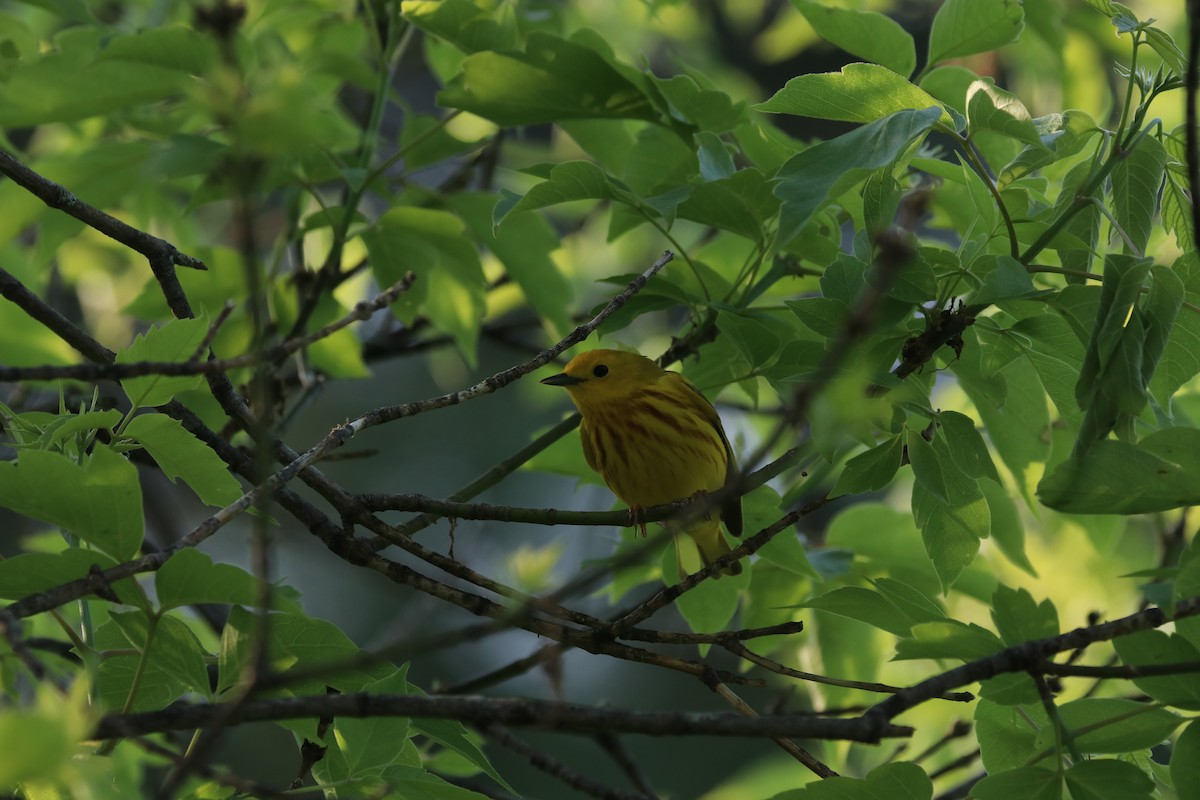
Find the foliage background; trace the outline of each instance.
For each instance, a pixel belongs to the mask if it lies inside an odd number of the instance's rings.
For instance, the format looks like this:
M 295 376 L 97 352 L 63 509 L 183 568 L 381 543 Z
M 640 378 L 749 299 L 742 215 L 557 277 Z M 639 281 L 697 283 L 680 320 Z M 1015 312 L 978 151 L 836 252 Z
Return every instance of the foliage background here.
M 597 282 L 642 271 L 667 246 L 678 256 L 603 329 L 604 340 L 655 355 L 720 311 L 719 335 L 682 369 L 716 397 L 739 452 L 752 453 L 841 323 L 822 307 L 780 324 L 734 307 L 701 304 L 685 255 L 730 279 L 756 236 L 770 237 L 775 222 L 769 193 L 745 187 L 751 223 L 720 201 L 714 214 L 680 208 L 670 241 L 652 225 L 634 226 L 612 184 L 586 185 L 599 171 L 579 171 L 580 200 L 504 219 L 509 242 L 490 239 L 494 198 L 470 193 L 482 187 L 527 197 L 551 173 L 535 165 L 593 159 L 637 194 L 669 209 L 660 184 L 718 180 L 733 166 L 774 172 L 798 143 L 759 144 L 727 133 L 719 109 L 806 141 L 837 136 L 883 113 L 762 113 L 737 106 L 769 100 L 790 79 L 860 60 L 821 40 L 795 6 L 770 2 L 643 3 L 407 3 L 402 17 L 391 4 L 251 3 L 240 20 L 223 4 L 206 10 L 150 4 L 16 3 L 5 8 L 0 116 L 8 152 L 85 200 L 205 261 L 208 272 L 178 272 L 192 306 L 211 320 L 229 298 L 238 303 L 210 344 L 224 358 L 288 336 L 315 276 L 343 273 L 336 291 L 318 291 L 307 330 L 330 322 L 413 268 L 418 279 L 393 311 L 333 335 L 284 363 L 267 389 L 249 367 L 231 373 L 259 413 L 270 406 L 287 441 L 302 452 L 338 422 L 381 406 L 452 392 L 540 352 L 625 284 Z M 780 661 L 823 674 L 907 686 L 937 671 L 935 661 L 891 661 L 898 637 L 866 609 L 789 609 L 844 585 L 862 589 L 861 575 L 898 578 L 945 604 L 949 618 L 988 626 L 997 583 L 1052 602 L 1063 630 L 1137 610 L 1144 591 L 1128 573 L 1175 566 L 1191 531 L 1179 511 L 1137 517 L 1065 515 L 1017 501 L 1024 536 L 986 540 L 977 560 L 957 555 L 932 568 L 908 508 L 913 489 L 907 465 L 897 478 L 820 509 L 800 523 L 810 557 L 789 550 L 756 570 L 740 626 L 803 618 L 807 631 L 765 649 Z M 10 180 L 0 184 L 4 268 L 116 352 L 171 315 L 144 257 L 46 206 Z M 562 418 L 564 398 L 526 378 L 491 396 L 369 430 L 354 446 L 378 452 L 321 466 L 332 479 L 358 493 L 414 492 L 444 498 Z M 253 542 L 269 535 L 269 575 L 296 590 L 305 615 L 329 621 L 367 651 L 470 624 L 472 615 L 341 561 L 276 507 L 277 528 L 244 514 L 200 547 L 216 560 L 255 569 Z M 1130 39 L 1090 3 L 1029 1 L 1019 8 L 1024 29 L 955 59 L 1020 98 L 1033 117 L 1076 108 L 1113 128 L 1124 102 Z M 518 93 L 487 105 L 452 87 L 466 51 L 501 50 L 535 41 L 538 34 L 576 34 L 619 64 L 690 76 L 712 93 L 688 107 L 689 83 L 674 84 L 677 127 L 578 120 L 591 95 L 572 84 L 568 107 L 537 108 L 544 95 Z M 629 744 L 652 786 L 672 796 L 771 796 L 810 779 L 793 759 L 756 739 L 637 739 Z M 563 528 L 461 520 L 454 527 L 454 556 L 477 571 L 533 592 L 557 585 L 630 538 L 612 527 Z M 491 691 L 629 708 L 720 709 L 709 689 L 660 670 L 571 651 L 547 670 L 530 672 Z M 858 353 L 839 366 L 861 367 L 814 399 L 801 441 L 811 474 L 788 473 L 773 485 L 790 509 L 829 493 L 845 460 L 886 427 L 878 406 L 860 401 L 869 360 Z M 1009 495 L 1032 494 L 1042 464 L 1063 461 L 1083 418 L 1050 428 L 1051 408 L 1029 374 L 1014 380 L 1055 445 L 1022 480 L 1002 442 L 1040 427 L 991 416 L 950 377 L 953 354 L 944 348 L 901 402 L 912 448 L 922 410 L 961 410 L 983 416 Z M 840 249 L 870 259 L 863 222 L 873 211 L 854 192 L 757 276 L 773 315 L 790 299 L 831 293 L 819 279 Z M 611 502 L 567 437 L 478 499 L 498 505 L 601 509 Z M 511 631 L 414 658 L 408 678 L 423 689 L 454 684 L 535 650 L 541 643 L 526 632 Z M 230 729 L 211 760 L 270 785 L 285 785 L 297 771 L 296 744 L 283 727 L 264 725 Z M 953 247 L 970 240 L 991 201 L 952 158 L 958 178 L 923 161 L 940 179 L 918 231 Z M 164 480 L 144 458 L 139 469 L 148 543 L 166 547 L 212 513 L 190 488 Z M 13 367 L 74 362 L 78 355 L 14 304 L 0 304 L 0 363 Z M 603 783 L 621 784 L 626 777 L 592 740 L 531 732 L 527 740 Z M 146 757 L 123 742 L 110 766 L 40 763 L 24 789 L 71 780 L 102 797 L 98 775 L 116 768 L 132 781 Z M 1184 225 L 1153 191 L 1143 250 L 1168 266 L 1190 245 Z M 26 511 L 5 522 L 4 554 L 62 548 L 53 517 Z M 726 580 L 683 619 L 669 609 L 654 621 L 662 629 L 723 628 L 734 600 Z M 562 797 L 569 791 L 491 742 L 487 755 L 521 795 Z M 967 711 L 927 704 L 904 718 L 918 730 L 904 757 L 926 751 Z M 894 757 L 892 747 L 831 744 L 817 751 L 842 774 L 860 776 Z M 912 32 L 923 62 L 937 3 L 856 4 L 890 13 Z M 61 388 L 67 407 L 130 408 L 115 383 L 74 382 Z M 1000 121 L 976 139 L 995 167 L 1020 152 L 1029 128 Z M 57 383 L 12 383 L 4 401 L 16 411 L 59 411 Z M 206 388 L 176 392 L 212 427 L 250 449 L 255 431 L 236 433 Z M 871 704 L 861 692 L 824 688 L 784 701 L 791 710 Z M 655 561 L 607 592 L 575 600 L 575 607 L 600 614 L 638 581 L 659 578 Z M 1132 14 L 1182 38 L 1183 9 L 1132 4 Z M 1183 121 L 1181 92 L 1167 92 L 1145 110 L 1168 133 Z M 613 70 L 606 57 L 562 73 L 599 91 Z M 1070 241 L 1045 258 L 1050 267 L 1101 270 Z M 895 357 L 919 321 L 862 337 Z M 1067 169 L 1055 163 L 1025 200 L 1053 199 Z M 222 646 L 192 610 L 178 614 L 209 654 Z M 20 664 L 5 658 L 6 690 L 30 702 Z M 972 750 L 952 742 L 926 758 L 931 773 Z M 1194 403 L 1186 360 L 1174 406 L 1184 423 Z M 25 623 L 28 638 L 64 638 L 45 613 Z M 448 553 L 451 527 L 444 522 L 419 538 L 430 549 Z M 1101 255 L 1123 249 L 1107 221 L 1093 231 Z M 938 780 L 939 792 L 974 777 L 977 764 Z M 29 562 L 10 560 L 8 599 L 22 598 L 15 577 Z M 941 275 L 925 304 L 960 293 Z M 737 381 L 732 365 L 762 369 L 771 379 Z M 358 195 L 366 174 L 397 154 L 380 180 Z M 228 504 L 238 493 L 216 481 L 210 506 Z M 1161 781 L 1154 791 L 1171 797 L 1170 776 L 1129 755 Z M 103 628 L 107 603 L 91 601 L 89 627 Z M 996 279 L 994 300 L 1015 297 L 1007 274 Z M 681 139 L 701 152 L 695 166 L 678 158 Z M 977 252 L 1003 254 L 1006 241 L 986 238 Z M 735 670 L 738 660 L 713 648 L 711 662 Z M 1140 409 L 1142 433 L 1167 421 Z M 963 90 L 961 74 L 945 74 L 947 92 Z M 248 294 L 248 273 L 264 281 L 261 295 Z M 60 612 L 75 627 L 80 608 L 72 602 Z M 234 601 L 209 609 L 219 626 Z M 936 134 L 930 140 L 948 158 L 952 143 Z M 389 103 L 378 103 L 381 74 L 390 86 Z M 629 150 L 617 131 L 644 136 Z M 772 266 L 792 271 L 768 287 Z M 1039 288 L 1069 285 L 1043 273 Z M 755 699 L 768 707 L 782 683 Z M 481 262 L 468 238 L 489 245 Z M 1162 60 L 1143 46 L 1143 64 Z M 674 581 L 668 548 L 662 572 Z M 245 272 L 244 254 L 263 271 Z

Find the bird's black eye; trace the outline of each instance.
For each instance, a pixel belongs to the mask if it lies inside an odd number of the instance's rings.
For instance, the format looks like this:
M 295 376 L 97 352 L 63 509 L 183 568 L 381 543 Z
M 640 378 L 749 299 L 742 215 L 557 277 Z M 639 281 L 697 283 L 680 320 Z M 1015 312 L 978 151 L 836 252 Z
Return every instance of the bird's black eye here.
M 608 374 L 609 370 L 608 365 L 600 364 L 595 366 L 592 372 L 595 377 L 600 378 L 604 377 Z

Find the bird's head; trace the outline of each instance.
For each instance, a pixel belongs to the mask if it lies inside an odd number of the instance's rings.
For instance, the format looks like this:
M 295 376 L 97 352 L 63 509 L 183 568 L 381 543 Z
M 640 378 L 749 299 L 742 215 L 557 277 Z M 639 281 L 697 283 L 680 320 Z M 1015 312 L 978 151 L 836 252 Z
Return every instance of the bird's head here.
M 543 379 L 540 383 L 565 387 L 581 410 L 594 405 L 601 405 L 626 398 L 659 378 L 664 372 L 654 361 L 635 353 L 608 349 L 599 349 L 586 352 L 574 358 L 560 374 Z

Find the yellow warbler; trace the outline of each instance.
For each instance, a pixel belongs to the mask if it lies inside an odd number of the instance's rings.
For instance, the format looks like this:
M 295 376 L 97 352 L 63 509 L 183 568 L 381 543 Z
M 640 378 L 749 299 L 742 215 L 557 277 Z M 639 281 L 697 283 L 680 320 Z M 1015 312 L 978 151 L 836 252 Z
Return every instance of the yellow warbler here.
M 603 349 L 586 352 L 573 359 L 560 374 L 544 379 L 542 383 L 566 388 L 582 416 L 580 430 L 584 456 L 618 498 L 633 509 L 667 503 L 720 489 L 736 477 L 736 461 L 715 408 L 689 380 L 636 353 Z M 740 497 L 730 497 L 721 506 L 719 519 L 712 513 L 684 529 L 693 538 L 705 565 L 731 551 L 719 529 L 722 518 L 733 535 L 740 536 L 743 527 Z M 735 562 L 723 571 L 727 574 L 740 574 L 741 565 Z

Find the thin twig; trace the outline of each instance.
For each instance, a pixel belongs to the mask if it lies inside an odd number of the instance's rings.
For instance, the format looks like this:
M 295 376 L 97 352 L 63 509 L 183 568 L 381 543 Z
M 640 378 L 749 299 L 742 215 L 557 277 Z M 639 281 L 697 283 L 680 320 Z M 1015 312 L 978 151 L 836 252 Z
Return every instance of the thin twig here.
M 626 775 L 637 789 L 649 798 L 657 798 L 657 794 L 650 785 L 648 778 L 624 745 L 621 739 L 608 731 L 597 734 L 595 738 L 598 745 L 611 756 L 614 761 Z
M 179 251 L 170 243 L 139 230 L 84 202 L 63 186 L 40 175 L 22 164 L 7 151 L 0 149 L 0 172 L 8 177 L 44 202 L 47 206 L 60 210 L 151 260 L 164 259 L 168 264 L 203 270 L 208 269 L 202 261 Z
M 585 794 L 604 800 L 654 800 L 649 795 L 629 793 L 600 783 L 577 772 L 545 752 L 535 748 L 511 734 L 506 728 L 498 724 L 480 725 L 481 731 L 497 742 L 523 758 L 536 768 L 554 777 L 566 785 Z
M 864 713 L 863 718 L 887 722 L 903 712 L 953 689 L 1005 673 L 1036 671 L 1042 661 L 1057 653 L 1073 650 L 1095 643 L 1162 626 L 1170 621 L 1200 614 L 1200 596 L 1177 602 L 1174 616 L 1169 618 L 1161 609 L 1154 607 L 1108 622 L 1077 629 L 1058 636 L 1024 642 L 936 675 L 903 690 L 882 701 Z
M 772 740 L 782 749 L 822 779 L 836 777 L 838 773 L 833 770 L 807 751 L 785 736 L 771 736 Z M 712 687 L 715 692 L 724 699 L 741 714 L 752 719 L 770 719 L 760 715 L 739 696 L 723 684 L 718 683 Z
M 717 643 L 732 653 L 759 666 L 781 675 L 815 683 L 872 692 L 893 694 L 902 691 L 902 688 L 880 683 L 855 681 L 830 677 L 796 670 L 755 653 L 736 640 L 721 638 L 719 633 Z M 958 702 L 971 702 L 976 698 L 970 692 L 948 692 L 936 698 Z
M 749 717 L 733 714 L 636 711 L 522 698 L 460 697 L 352 693 L 331 695 L 285 697 L 251 700 L 241 705 L 233 721 L 239 723 L 327 717 L 398 717 L 450 719 L 473 724 L 499 724 L 592 735 L 604 731 L 662 736 L 684 736 L 699 735 L 753 737 L 787 736 L 872 742 L 882 738 L 902 738 L 912 735 L 912 727 L 887 724 L 876 730 L 871 721 L 860 719 L 833 719 L 801 714 Z M 162 710 L 124 714 L 109 713 L 101 718 L 91 736 L 97 739 L 138 736 L 165 731 L 202 729 L 223 713 L 228 703 L 202 704 L 180 702 Z
M 195 772 L 206 779 L 232 789 L 237 793 L 266 800 L 288 800 L 289 795 L 227 771 L 215 769 L 205 764 L 198 764 L 193 768 Z M 149 739 L 138 737 L 129 740 L 134 744 L 147 752 L 167 759 L 175 764 L 182 762 L 184 756 Z
M 358 303 L 348 314 L 312 333 L 232 358 L 200 361 L 195 354 L 186 361 L 176 362 L 146 361 L 122 363 L 108 362 L 68 365 L 43 365 L 23 367 L 0 367 L 0 381 L 71 379 L 84 380 L 122 380 L 127 378 L 148 375 L 182 376 L 187 375 L 212 375 L 243 367 L 279 361 L 300 350 L 331 335 L 357 321 L 365 320 L 381 309 L 386 307 L 411 286 L 414 276 L 410 272 L 405 278 L 369 300 Z M 207 350 L 207 341 L 196 351 L 198 355 Z M 214 333 L 218 322 L 214 321 L 209 330 L 210 335 Z
M 425 400 L 374 409 L 349 423 L 355 432 L 377 425 L 462 403 L 496 391 L 552 361 L 563 352 L 586 339 L 590 334 L 646 285 L 649 280 L 674 258 L 672 251 L 666 251 L 648 268 L 634 279 L 588 322 L 577 327 L 555 345 L 527 361 L 497 373 L 465 389 Z

